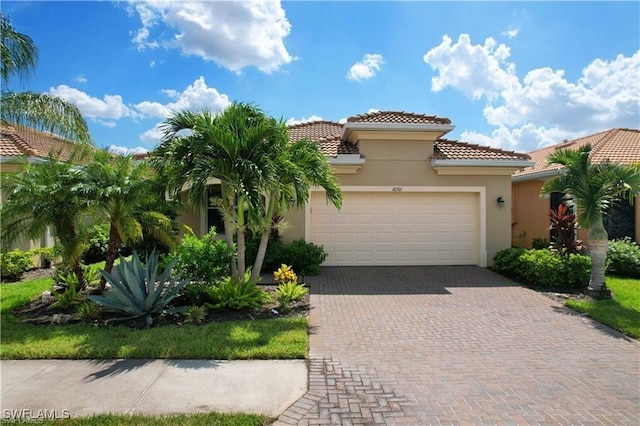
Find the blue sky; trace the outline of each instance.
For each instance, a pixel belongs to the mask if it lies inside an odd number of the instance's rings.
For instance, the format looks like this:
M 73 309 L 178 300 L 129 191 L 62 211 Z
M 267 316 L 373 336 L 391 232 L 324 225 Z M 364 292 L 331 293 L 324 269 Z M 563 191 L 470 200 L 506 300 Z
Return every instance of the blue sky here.
M 267 2 L 112 2 L 2 1 L 2 9 L 17 29 L 33 38 L 40 52 L 37 70 L 25 83 L 10 81 L 9 89 L 51 92 L 77 104 L 87 117 L 95 144 L 135 151 L 154 149 L 159 136 L 158 126 L 167 115 L 181 109 L 222 109 L 233 100 L 253 102 L 269 114 L 293 123 L 317 119 L 336 121 L 373 110 L 399 110 L 448 117 L 457 128 L 446 137 L 525 152 L 560 141 L 616 127 L 640 127 L 640 2 Z

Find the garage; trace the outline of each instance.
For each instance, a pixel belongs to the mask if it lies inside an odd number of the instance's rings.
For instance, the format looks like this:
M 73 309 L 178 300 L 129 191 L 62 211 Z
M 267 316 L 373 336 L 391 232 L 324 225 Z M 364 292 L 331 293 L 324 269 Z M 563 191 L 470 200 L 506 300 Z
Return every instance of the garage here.
M 309 212 L 311 241 L 324 247 L 330 255 L 324 265 L 333 266 L 382 265 L 479 265 L 480 233 L 480 217 L 479 212 L 480 196 L 478 192 L 448 192 L 408 191 L 402 188 L 392 188 L 386 191 L 344 191 L 343 196 L 343 208 L 339 211 L 327 204 L 324 193 L 313 192 Z

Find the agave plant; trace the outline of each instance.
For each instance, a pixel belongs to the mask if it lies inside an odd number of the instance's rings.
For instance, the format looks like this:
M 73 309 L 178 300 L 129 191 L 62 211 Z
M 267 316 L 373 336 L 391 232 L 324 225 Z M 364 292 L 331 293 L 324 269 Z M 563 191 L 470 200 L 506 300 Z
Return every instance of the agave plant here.
M 180 277 L 170 277 L 175 260 L 168 264 L 162 274 L 158 277 L 158 255 L 154 251 L 146 259 L 145 265 L 141 261 L 134 250 L 131 261 L 127 261 L 121 255 L 119 264 L 115 269 L 115 274 L 104 271 L 100 272 L 112 287 L 105 291 L 103 296 L 86 296 L 92 301 L 110 310 L 128 315 L 112 319 L 113 321 L 144 318 L 147 326 L 152 325 L 154 316 L 161 314 L 181 313 L 185 311 L 185 307 L 173 308 L 168 307 L 169 303 L 175 298 L 183 287 L 191 280 L 189 279 L 180 280 Z

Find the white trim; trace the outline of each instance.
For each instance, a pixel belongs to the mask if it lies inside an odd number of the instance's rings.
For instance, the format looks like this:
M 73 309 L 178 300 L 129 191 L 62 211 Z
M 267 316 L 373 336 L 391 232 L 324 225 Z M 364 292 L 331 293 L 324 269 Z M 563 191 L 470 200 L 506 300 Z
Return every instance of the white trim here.
M 538 172 L 524 175 L 516 175 L 512 176 L 512 182 L 520 182 L 532 180 L 546 179 L 557 175 L 561 173 L 565 168 L 561 168 L 559 169 L 555 169 L 543 171 Z
M 338 157 L 329 157 L 328 160 L 329 164 L 333 166 L 334 165 L 362 165 L 365 163 L 365 159 L 360 156 L 360 154 L 338 154 Z
M 478 266 L 483 267 L 487 267 L 486 230 L 487 215 L 486 208 L 486 187 L 464 186 L 342 186 L 342 192 L 394 192 L 427 193 L 477 193 L 479 197 L 479 239 L 477 248 L 478 250 Z M 311 242 L 311 196 L 309 201 L 305 206 L 305 240 Z M 324 192 L 323 188 L 313 187 L 310 192 Z M 398 191 L 399 187 L 402 190 Z
M 535 162 L 524 160 L 492 160 L 470 159 L 451 160 L 439 159 L 432 159 L 431 162 L 432 167 L 445 167 L 468 166 L 493 167 L 511 167 L 522 168 L 535 165 Z
M 351 131 L 356 130 L 379 130 L 402 131 L 409 131 L 444 132 L 443 134 L 447 133 L 453 130 L 455 126 L 448 124 L 432 124 L 410 123 L 386 123 L 354 122 L 348 122 L 343 125 L 342 139 L 346 139 L 346 135 Z

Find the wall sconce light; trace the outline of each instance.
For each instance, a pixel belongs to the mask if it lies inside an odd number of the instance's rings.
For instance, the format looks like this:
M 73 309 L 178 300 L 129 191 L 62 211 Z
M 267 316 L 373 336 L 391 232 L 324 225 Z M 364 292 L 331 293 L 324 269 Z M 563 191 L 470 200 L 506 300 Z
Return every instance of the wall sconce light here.
M 503 207 L 505 203 L 505 201 L 502 196 L 499 196 L 496 201 L 498 206 L 499 207 Z

